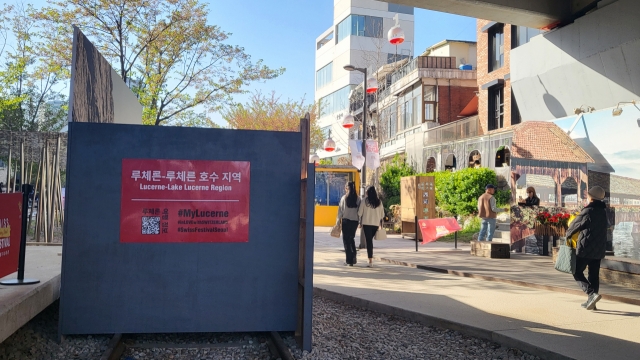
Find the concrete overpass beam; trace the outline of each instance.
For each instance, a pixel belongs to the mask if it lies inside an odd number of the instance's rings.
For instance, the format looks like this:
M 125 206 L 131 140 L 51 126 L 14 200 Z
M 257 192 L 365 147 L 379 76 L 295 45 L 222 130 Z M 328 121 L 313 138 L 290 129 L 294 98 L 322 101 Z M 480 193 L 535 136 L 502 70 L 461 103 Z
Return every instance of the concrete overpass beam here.
M 570 18 L 575 8 L 582 8 L 587 0 L 461 0 L 386 0 L 393 3 L 438 11 L 511 24 L 519 25 L 534 28 L 544 28 Z

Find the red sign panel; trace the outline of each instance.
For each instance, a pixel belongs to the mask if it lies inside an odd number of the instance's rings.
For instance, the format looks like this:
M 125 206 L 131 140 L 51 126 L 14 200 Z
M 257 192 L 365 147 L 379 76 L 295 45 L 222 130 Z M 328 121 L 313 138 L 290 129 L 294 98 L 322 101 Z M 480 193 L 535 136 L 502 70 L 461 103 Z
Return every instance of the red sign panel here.
M 458 223 L 455 218 L 439 218 L 435 219 L 418 220 L 418 222 L 421 232 L 423 240 L 422 242 L 423 244 L 435 241 L 440 237 L 448 235 L 461 229 L 460 225 Z
M 172 160 L 122 159 L 122 170 L 121 215 L 120 222 L 120 241 L 127 243 L 209 242 L 248 242 L 250 177 L 250 163 L 241 161 L 206 161 Z
M 10 194 L 0 194 L 0 278 L 16 272 L 18 268 L 22 222 L 22 207 L 23 193 L 12 193 Z

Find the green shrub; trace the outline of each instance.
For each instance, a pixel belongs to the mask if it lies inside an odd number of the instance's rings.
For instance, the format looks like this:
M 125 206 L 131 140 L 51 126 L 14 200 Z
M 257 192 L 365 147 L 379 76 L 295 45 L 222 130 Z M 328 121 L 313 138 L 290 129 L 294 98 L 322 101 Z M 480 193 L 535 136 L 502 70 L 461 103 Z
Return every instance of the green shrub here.
M 510 188 L 505 190 L 497 190 L 494 196 L 496 199 L 496 203 L 498 207 L 502 207 L 502 208 L 510 205 L 511 201 L 511 192 Z
M 384 167 L 380 177 L 380 183 L 383 193 L 383 206 L 388 210 L 391 205 L 400 204 L 400 188 L 401 178 L 403 177 L 415 175 L 415 170 L 396 154 L 391 163 L 390 163 Z
M 466 168 L 455 172 L 443 171 L 423 175 L 435 176 L 436 205 L 445 211 L 455 215 L 461 215 L 466 216 L 477 212 L 477 200 L 485 191 L 486 184 L 496 184 L 496 174 L 493 170 L 486 168 Z

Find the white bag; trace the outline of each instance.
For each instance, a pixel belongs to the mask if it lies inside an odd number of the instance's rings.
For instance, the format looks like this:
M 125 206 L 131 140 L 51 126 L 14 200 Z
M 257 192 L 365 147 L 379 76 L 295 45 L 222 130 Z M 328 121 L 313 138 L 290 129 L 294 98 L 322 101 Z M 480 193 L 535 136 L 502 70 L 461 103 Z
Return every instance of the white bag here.
M 374 238 L 376 240 L 386 240 L 387 238 L 386 230 L 381 226 L 377 231 Z

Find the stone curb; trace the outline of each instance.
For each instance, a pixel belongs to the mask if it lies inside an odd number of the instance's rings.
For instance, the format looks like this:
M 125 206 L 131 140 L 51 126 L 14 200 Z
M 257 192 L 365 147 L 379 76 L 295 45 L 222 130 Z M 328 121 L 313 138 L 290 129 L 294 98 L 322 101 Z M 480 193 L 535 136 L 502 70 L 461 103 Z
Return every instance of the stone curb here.
M 457 322 L 412 311 L 389 305 L 366 300 L 355 296 L 346 295 L 322 288 L 314 287 L 314 295 L 320 296 L 335 301 L 372 311 L 402 318 L 428 326 L 432 326 L 444 329 L 454 330 L 466 335 L 484 339 L 495 342 L 508 348 L 515 348 L 543 359 L 554 360 L 575 360 L 575 359 L 529 343 L 518 339 L 513 338 L 495 331 L 485 329 L 463 324 Z
M 523 287 L 557 292 L 580 296 L 584 297 L 584 293 L 580 290 L 556 286 L 546 285 L 522 281 L 506 279 L 492 276 L 483 275 L 437 267 L 421 265 L 407 262 L 384 258 L 377 257 L 373 256 L 375 260 L 385 262 L 392 264 L 415 268 L 428 271 L 481 280 L 498 282 Z M 621 296 L 606 294 L 601 294 L 602 299 L 623 303 L 640 306 L 640 299 L 634 299 Z

